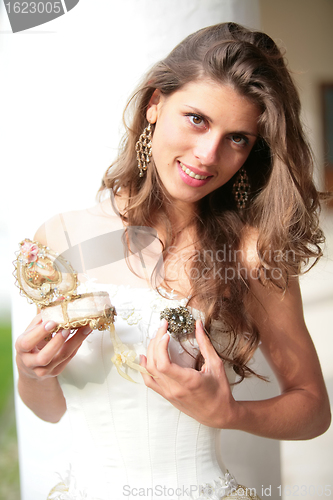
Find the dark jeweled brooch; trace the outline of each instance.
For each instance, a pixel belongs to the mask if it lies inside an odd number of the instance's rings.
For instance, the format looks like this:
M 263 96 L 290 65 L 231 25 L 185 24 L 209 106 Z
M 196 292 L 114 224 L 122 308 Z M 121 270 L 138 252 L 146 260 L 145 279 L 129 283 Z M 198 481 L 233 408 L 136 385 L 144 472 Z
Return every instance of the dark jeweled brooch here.
M 160 319 L 166 319 L 168 322 L 168 330 L 171 336 L 175 338 L 176 340 L 181 341 L 185 340 L 193 334 L 195 330 L 195 321 L 192 315 L 186 307 L 181 306 L 176 308 L 165 308 L 160 314 Z

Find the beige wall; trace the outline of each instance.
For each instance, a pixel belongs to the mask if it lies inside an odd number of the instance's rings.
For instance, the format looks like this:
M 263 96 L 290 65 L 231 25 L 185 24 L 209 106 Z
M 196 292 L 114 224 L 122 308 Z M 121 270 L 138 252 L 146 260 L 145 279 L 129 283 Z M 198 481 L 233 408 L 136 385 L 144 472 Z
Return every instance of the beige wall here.
M 325 82 L 333 82 L 333 0 L 259 0 L 261 9 L 262 29 L 283 47 L 286 49 L 286 57 L 293 72 L 300 91 L 303 108 L 304 121 L 309 129 L 309 134 L 317 161 L 319 172 L 319 178 L 322 179 L 322 166 L 324 161 L 319 84 Z
M 322 121 L 319 85 L 325 82 L 333 82 L 333 0 L 260 0 L 262 29 L 274 38 L 286 51 L 286 56 L 299 88 L 303 109 L 303 116 L 309 130 L 309 134 L 316 157 L 318 168 L 318 179 L 323 180 L 323 166 L 324 162 Z M 304 306 L 305 319 L 319 355 L 330 399 L 333 404 L 333 377 L 332 356 L 333 344 L 332 335 L 333 313 L 333 210 L 323 212 L 321 223 L 327 237 L 327 245 L 324 256 L 312 271 L 300 279 Z M 293 498 L 292 494 L 302 496 L 302 500 L 319 500 L 323 498 L 321 489 L 332 484 L 333 440 L 333 425 L 325 434 L 313 440 L 281 442 L 282 492 L 282 500 Z M 315 487 L 315 495 L 309 486 Z

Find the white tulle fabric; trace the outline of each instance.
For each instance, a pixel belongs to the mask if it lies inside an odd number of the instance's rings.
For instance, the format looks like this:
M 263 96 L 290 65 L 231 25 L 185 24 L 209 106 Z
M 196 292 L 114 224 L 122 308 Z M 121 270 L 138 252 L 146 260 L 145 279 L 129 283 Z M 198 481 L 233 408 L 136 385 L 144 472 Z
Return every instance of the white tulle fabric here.
M 152 500 L 160 498 L 223 498 L 236 483 L 223 464 L 219 447 L 219 430 L 205 426 L 181 412 L 161 396 L 145 386 L 141 374 L 127 367 L 124 368 L 136 383 L 132 383 L 120 376 L 112 362 L 113 348 L 108 331 L 94 331 L 83 344 L 77 354 L 59 378 L 65 395 L 73 431 L 73 441 L 71 458 L 60 473 L 60 480 L 50 493 L 49 500 L 117 500 L 140 497 Z M 167 307 L 186 305 L 186 299 L 163 298 L 157 291 L 146 288 L 133 288 L 129 286 L 103 285 L 103 289 L 109 292 L 111 300 L 117 311 L 116 331 L 121 340 L 137 353 L 139 363 L 139 354 L 146 354 L 149 342 L 155 336 L 160 320 L 160 311 Z M 185 350 L 171 337 L 169 352 L 172 360 L 182 366 L 194 366 L 194 356 L 199 352 L 195 339 L 186 341 Z M 88 287 L 84 285 L 81 292 L 102 289 L 96 285 Z M 226 366 L 229 381 L 234 381 L 234 371 Z M 201 313 L 192 309 L 193 314 L 197 319 Z

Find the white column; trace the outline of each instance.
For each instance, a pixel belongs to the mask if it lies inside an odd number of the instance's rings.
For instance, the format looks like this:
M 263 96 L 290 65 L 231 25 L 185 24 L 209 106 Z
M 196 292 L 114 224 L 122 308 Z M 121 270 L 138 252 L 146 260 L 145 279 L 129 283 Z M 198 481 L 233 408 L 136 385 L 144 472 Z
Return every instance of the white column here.
M 19 241 L 26 237 L 32 238 L 35 231 L 44 220 L 59 212 L 92 206 L 102 175 L 115 156 L 120 134 L 122 110 L 128 97 L 141 76 L 152 63 L 163 57 L 188 34 L 202 27 L 224 21 L 234 21 L 255 28 L 260 28 L 258 0 L 99 0 L 95 2 L 80 0 L 76 7 L 65 15 L 49 23 L 21 33 L 11 34 L 8 22 L 3 12 L 0 29 L 1 83 L 1 111 L 0 136 L 7 141 L 0 152 L 2 166 L 10 177 L 10 182 L 2 195 L 5 218 L 10 217 L 10 242 L 13 253 Z M 54 470 L 61 469 L 70 437 L 69 425 L 66 416 L 57 426 L 43 422 L 33 415 L 16 396 L 17 419 L 21 468 L 22 500 L 45 500 L 50 485 L 54 484 Z M 276 445 L 269 453 L 272 460 L 267 471 L 267 457 L 261 457 L 262 441 L 258 438 L 227 432 L 223 438 L 222 448 L 225 461 L 241 482 L 259 488 L 264 477 L 267 484 L 279 484 L 279 451 Z M 13 321 L 14 339 L 23 331 L 36 311 L 12 286 Z M 259 397 L 255 380 L 252 387 L 248 382 L 243 388 Z

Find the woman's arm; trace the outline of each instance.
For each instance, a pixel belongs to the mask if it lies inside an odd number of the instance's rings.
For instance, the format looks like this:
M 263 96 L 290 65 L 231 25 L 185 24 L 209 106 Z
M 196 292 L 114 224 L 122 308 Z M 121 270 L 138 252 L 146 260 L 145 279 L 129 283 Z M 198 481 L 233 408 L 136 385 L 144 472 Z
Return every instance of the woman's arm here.
M 143 358 L 142 363 L 155 378 L 143 375 L 146 385 L 162 395 L 178 408 L 202 423 L 213 427 L 242 430 L 265 437 L 279 439 L 310 439 L 326 431 L 330 423 L 330 406 L 317 355 L 304 322 L 300 292 L 297 280 L 292 280 L 284 296 L 278 289 L 261 285 L 258 280 L 253 280 L 251 286 L 255 296 L 250 301 L 249 308 L 259 327 L 262 340 L 262 349 L 278 378 L 281 389 L 281 395 L 270 399 L 259 401 L 235 401 L 231 393 L 221 359 L 217 355 L 199 323 L 196 329 L 196 337 L 205 361 L 201 371 L 183 368 L 171 363 L 167 353 L 168 335 L 164 336 L 167 328 L 166 323 L 160 328 L 156 337 L 150 344 L 147 355 L 147 360 Z
M 301 295 L 297 279 L 291 279 L 285 295 L 273 286 L 267 287 L 262 286 L 258 280 L 252 280 L 251 287 L 254 293 L 251 297 L 249 307 L 259 329 L 261 337 L 261 349 L 272 368 L 279 382 L 281 390 L 281 395 L 267 400 L 254 402 L 248 401 L 239 402 L 237 413 L 230 424 L 230 428 L 239 428 L 245 431 L 276 439 L 307 439 L 315 437 L 325 432 L 329 426 L 331 420 L 330 405 L 319 362 L 318 357 L 304 321 Z
M 15 344 L 16 350 L 16 359 L 19 377 L 18 382 L 18 390 L 22 400 L 39 418 L 51 422 L 58 422 L 66 411 L 66 402 L 57 377 L 74 356 L 84 340 L 91 331 L 90 327 L 81 328 L 69 339 L 70 330 L 59 330 L 49 342 L 45 340 L 56 326 L 54 322 L 43 323 L 40 313 L 33 320 L 24 333 L 18 337 Z M 35 236 L 35 240 L 58 251 L 64 247 L 64 232 L 58 217 L 54 217 L 47 224 L 48 233 L 52 236 L 51 244 L 48 240 L 46 233 L 46 224 L 39 229 Z
M 49 333 L 42 322 L 40 313 L 34 319 L 27 329 L 17 340 L 15 345 L 17 353 L 16 358 L 19 376 L 18 383 L 18 390 L 22 400 L 34 413 L 44 420 L 51 422 L 58 422 L 66 410 L 66 403 L 61 389 L 58 382 L 57 378 L 42 378 L 42 370 L 46 368 L 40 366 L 35 368 L 32 364 L 32 359 L 33 351 L 37 355 L 38 348 L 33 344 L 39 343 L 40 347 L 47 344 L 43 340 Z

